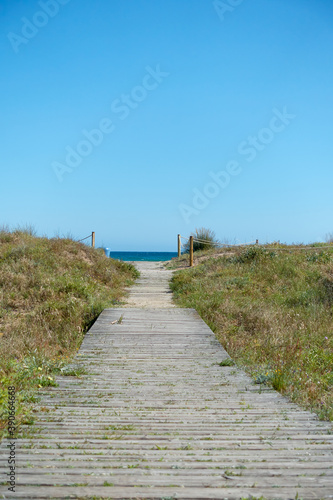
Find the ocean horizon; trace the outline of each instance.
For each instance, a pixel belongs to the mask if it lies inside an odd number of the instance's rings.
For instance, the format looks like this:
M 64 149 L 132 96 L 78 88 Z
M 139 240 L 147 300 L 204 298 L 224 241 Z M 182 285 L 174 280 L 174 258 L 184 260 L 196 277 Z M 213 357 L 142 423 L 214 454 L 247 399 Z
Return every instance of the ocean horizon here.
M 107 248 L 103 248 L 107 256 L 113 259 L 125 261 L 150 261 L 154 262 L 161 261 L 166 261 L 170 260 L 174 257 L 177 257 L 177 252 L 147 252 L 125 251 L 111 251 Z

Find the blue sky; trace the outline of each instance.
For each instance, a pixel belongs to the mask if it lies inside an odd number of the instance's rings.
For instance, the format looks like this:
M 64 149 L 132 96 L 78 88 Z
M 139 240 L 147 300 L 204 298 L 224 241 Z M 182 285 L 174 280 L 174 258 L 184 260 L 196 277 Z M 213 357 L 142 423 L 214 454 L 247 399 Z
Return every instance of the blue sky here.
M 1 174 L 0 223 L 12 226 L 32 224 L 41 235 L 70 234 L 79 239 L 95 230 L 97 245 L 116 250 L 176 251 L 176 233 L 186 236 L 197 227 L 211 227 L 220 239 L 234 242 L 265 241 L 302 242 L 323 241 L 327 233 L 333 231 L 332 170 L 333 149 L 331 112 L 333 104 L 333 3 L 329 0 L 40 0 L 3 0 L 0 8 L 1 98 Z

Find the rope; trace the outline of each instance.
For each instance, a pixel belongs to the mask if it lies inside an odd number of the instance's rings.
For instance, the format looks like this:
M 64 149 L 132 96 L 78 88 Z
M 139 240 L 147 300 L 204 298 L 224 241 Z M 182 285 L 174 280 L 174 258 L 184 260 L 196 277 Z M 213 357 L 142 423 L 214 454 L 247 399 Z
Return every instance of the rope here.
M 91 233 L 90 235 L 82 239 L 78 240 L 77 241 L 77 242 L 81 242 L 87 239 L 92 237 Z
M 201 240 L 198 240 L 193 238 L 193 241 L 196 242 L 200 243 L 201 244 L 205 244 L 215 246 L 219 247 L 218 246 L 219 244 L 218 243 Z
M 231 245 L 227 244 L 220 243 L 207 241 L 207 240 L 200 239 L 193 237 L 193 241 L 195 241 L 204 244 L 213 245 L 217 247 L 221 247 L 221 248 L 226 246 L 226 247 L 245 246 L 257 243 L 255 241 L 248 243 L 244 243 Z M 190 240 L 188 239 L 190 238 L 181 236 L 180 238 L 185 240 L 188 241 Z
M 230 245 L 232 244 L 217 243 L 211 242 L 207 242 L 207 241 L 194 238 L 193 237 L 193 241 L 196 241 L 205 244 L 217 245 L 217 246 L 221 247 L 221 248 L 226 246 L 227 247 L 246 246 L 257 243 L 255 241 L 247 243 L 236 244 Z
M 265 247 L 263 244 L 259 246 L 265 250 L 289 251 L 294 250 L 320 250 L 325 248 L 329 248 L 333 249 L 333 244 L 328 245 L 317 247 L 296 247 L 298 246 L 292 247 L 283 248 L 275 247 Z M 193 241 L 203 244 L 213 245 L 218 248 L 229 247 L 247 246 L 251 245 L 256 244 L 256 241 L 245 243 L 230 245 L 232 244 L 217 243 L 211 242 L 193 237 Z M 189 241 L 189 237 L 185 237 L 181 236 L 181 239 Z M 184 245 L 182 242 L 181 244 L 182 248 Z

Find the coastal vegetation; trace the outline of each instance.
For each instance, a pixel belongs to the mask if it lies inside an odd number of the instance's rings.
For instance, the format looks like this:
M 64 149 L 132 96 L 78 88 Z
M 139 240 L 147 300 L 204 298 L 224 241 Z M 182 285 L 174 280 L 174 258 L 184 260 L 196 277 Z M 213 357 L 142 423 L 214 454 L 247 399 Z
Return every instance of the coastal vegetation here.
M 193 250 L 194 252 L 202 250 L 206 250 L 218 247 L 220 244 L 219 240 L 216 237 L 215 232 L 210 229 L 202 227 L 200 228 L 196 228 L 194 232 L 191 233 L 191 237 L 192 235 L 194 240 L 193 243 Z M 183 246 L 183 253 L 190 253 L 190 242 L 188 239 Z
M 174 274 L 171 286 L 174 293 L 174 300 L 178 306 L 195 308 L 210 327 L 235 362 L 252 376 L 255 384 L 268 384 L 305 408 L 315 411 L 321 419 L 333 419 L 333 245 L 322 244 L 290 246 L 277 243 L 272 245 L 228 248 L 196 252 L 194 261 L 195 267 L 178 271 Z M 188 266 L 188 255 L 172 261 L 172 268 Z
M 77 351 L 87 330 L 105 307 L 112 307 L 120 304 L 125 291 L 125 287 L 131 285 L 138 274 L 133 265 L 107 258 L 102 250 L 96 250 L 70 238 L 37 238 L 31 230 L 17 230 L 12 232 L 3 228 L 0 232 L 0 393 L 1 430 L 5 428 L 8 397 L 8 387 L 15 387 L 16 397 L 16 423 L 29 423 L 33 417 L 29 403 L 36 401 L 37 388 L 55 385 L 55 374 L 66 374 L 66 367 Z

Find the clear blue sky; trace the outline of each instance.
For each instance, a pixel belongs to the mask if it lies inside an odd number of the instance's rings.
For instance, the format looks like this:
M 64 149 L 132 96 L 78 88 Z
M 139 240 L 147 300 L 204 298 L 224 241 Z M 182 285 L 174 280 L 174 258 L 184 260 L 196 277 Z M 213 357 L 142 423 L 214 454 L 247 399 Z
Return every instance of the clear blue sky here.
M 78 239 L 95 230 L 97 244 L 116 250 L 176 250 L 176 233 L 186 236 L 196 227 L 206 226 L 214 230 L 219 238 L 240 242 L 252 240 L 298 242 L 324 241 L 326 233 L 333 231 L 333 120 L 333 2 L 328 0 L 155 0 L 2 0 L 0 9 L 1 95 L 1 223 L 12 226 L 33 224 L 40 235 L 71 234 Z

